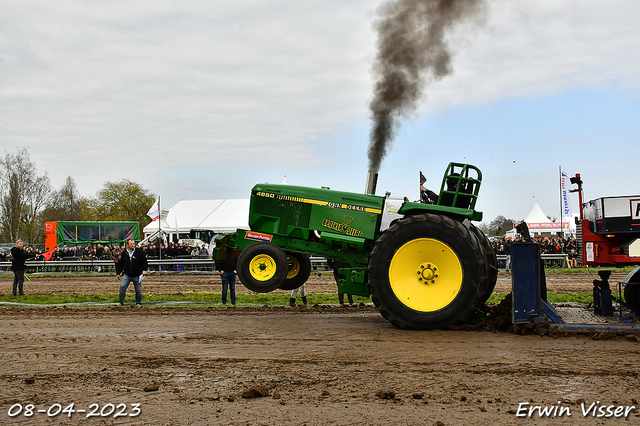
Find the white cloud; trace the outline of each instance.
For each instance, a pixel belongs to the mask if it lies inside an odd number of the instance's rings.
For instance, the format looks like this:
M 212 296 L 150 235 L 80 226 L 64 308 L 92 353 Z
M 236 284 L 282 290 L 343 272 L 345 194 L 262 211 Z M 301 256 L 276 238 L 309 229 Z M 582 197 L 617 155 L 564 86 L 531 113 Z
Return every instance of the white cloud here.
M 457 40 L 466 40 L 458 50 L 454 62 L 454 74 L 429 87 L 429 102 L 424 108 L 451 106 L 473 106 L 491 103 L 505 98 L 528 99 L 551 95 L 570 90 L 629 90 L 640 94 L 640 50 L 636 48 L 640 40 L 640 28 L 637 24 L 637 18 L 640 14 L 640 2 L 619 0 L 609 1 L 550 1 L 528 0 L 509 2 L 495 0 L 490 2 L 488 20 L 484 26 L 469 31 L 468 27 L 461 27 L 452 37 Z

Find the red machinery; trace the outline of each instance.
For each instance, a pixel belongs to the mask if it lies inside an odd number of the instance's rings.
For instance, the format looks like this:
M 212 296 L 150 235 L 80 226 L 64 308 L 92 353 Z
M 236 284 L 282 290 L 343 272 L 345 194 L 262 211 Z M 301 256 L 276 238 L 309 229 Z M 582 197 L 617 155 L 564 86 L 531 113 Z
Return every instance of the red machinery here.
M 589 266 L 619 266 L 640 264 L 640 195 L 607 197 L 598 198 L 587 202 L 583 202 L 582 181 L 579 173 L 569 180 L 579 187 L 571 192 L 578 192 L 580 205 L 580 220 L 578 235 L 583 264 Z M 626 302 L 636 308 L 640 310 L 640 268 L 637 268 L 628 275 L 623 283 L 625 287 L 624 291 Z M 601 285 L 595 282 L 596 287 Z

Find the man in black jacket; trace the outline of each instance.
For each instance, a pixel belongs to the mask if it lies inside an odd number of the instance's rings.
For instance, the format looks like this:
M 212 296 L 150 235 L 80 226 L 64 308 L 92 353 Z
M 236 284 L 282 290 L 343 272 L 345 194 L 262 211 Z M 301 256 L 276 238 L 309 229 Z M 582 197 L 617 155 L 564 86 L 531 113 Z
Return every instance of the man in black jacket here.
M 34 254 L 30 254 L 23 250 L 23 240 L 18 239 L 15 246 L 11 250 L 12 262 L 12 266 L 11 268 L 14 273 L 13 288 L 13 294 L 15 297 L 18 289 L 19 291 L 19 295 L 24 295 L 23 287 L 25 270 L 26 270 L 26 259 L 36 256 Z
M 119 295 L 119 301 L 120 305 L 124 305 L 124 300 L 128 286 L 132 281 L 134 285 L 136 305 L 138 307 L 142 307 L 141 298 L 142 300 L 141 282 L 143 278 L 147 273 L 148 263 L 143 250 L 135 247 L 135 241 L 132 239 L 127 239 L 127 248 L 121 254 L 118 262 L 115 266 L 118 280 L 123 273 Z
M 228 248 L 226 258 L 215 262 L 216 266 L 220 273 L 222 284 L 222 303 L 227 304 L 227 289 L 229 287 L 231 303 L 234 307 L 236 303 L 236 297 L 235 288 L 237 272 L 237 259 L 231 256 L 232 251 Z

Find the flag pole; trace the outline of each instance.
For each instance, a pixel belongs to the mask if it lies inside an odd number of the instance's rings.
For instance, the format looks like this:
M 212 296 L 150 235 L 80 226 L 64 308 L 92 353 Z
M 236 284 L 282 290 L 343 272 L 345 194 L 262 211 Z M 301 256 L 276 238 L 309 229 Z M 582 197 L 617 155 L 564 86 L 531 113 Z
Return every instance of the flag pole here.
M 161 215 L 160 200 L 160 196 L 158 196 L 158 205 L 159 215 L 158 219 L 159 225 L 158 242 L 159 256 L 159 260 L 162 260 L 162 241 L 161 220 Z
M 563 218 L 563 197 L 562 176 L 562 166 L 559 166 L 559 175 L 560 181 L 559 179 L 560 189 L 560 231 L 563 239 L 564 239 Z

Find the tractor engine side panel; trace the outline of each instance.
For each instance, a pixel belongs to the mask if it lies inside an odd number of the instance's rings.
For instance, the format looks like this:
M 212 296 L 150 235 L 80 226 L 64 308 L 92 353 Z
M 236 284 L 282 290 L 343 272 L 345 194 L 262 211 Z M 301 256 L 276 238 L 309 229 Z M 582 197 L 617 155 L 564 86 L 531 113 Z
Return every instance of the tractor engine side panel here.
M 310 238 L 310 231 L 326 232 L 367 239 L 374 239 L 378 230 L 383 202 L 383 197 L 364 194 L 350 193 L 289 185 L 261 184 L 254 187 L 251 198 L 249 224 L 253 231 L 304 239 Z

